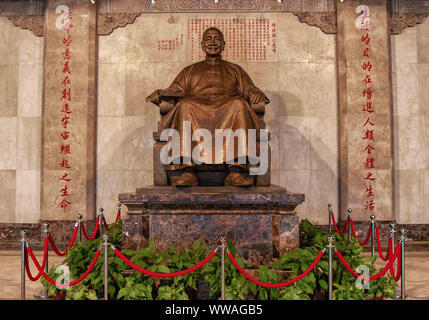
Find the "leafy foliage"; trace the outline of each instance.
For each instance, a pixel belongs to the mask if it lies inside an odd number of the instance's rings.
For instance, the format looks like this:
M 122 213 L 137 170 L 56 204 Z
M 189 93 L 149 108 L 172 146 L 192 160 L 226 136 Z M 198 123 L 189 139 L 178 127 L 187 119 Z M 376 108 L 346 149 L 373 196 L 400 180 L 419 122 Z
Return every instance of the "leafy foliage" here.
M 201 268 L 189 274 L 173 278 L 154 278 L 132 270 L 109 249 L 108 254 L 108 299 L 139 300 L 184 300 L 196 298 L 198 283 L 209 283 L 211 299 L 219 299 L 221 288 L 221 255 L 216 255 Z M 300 281 L 283 288 L 265 288 L 248 281 L 226 257 L 225 262 L 225 296 L 227 300 L 243 300 L 247 299 L 270 300 L 309 300 L 321 295 L 326 297 L 328 289 L 328 254 L 325 252 L 315 269 Z M 260 282 L 275 283 L 294 278 L 306 270 L 311 264 L 319 252 L 326 246 L 328 233 L 315 227 L 307 219 L 300 222 L 301 247 L 281 256 L 279 260 L 267 266 L 259 266 L 257 271 Z M 161 252 L 155 250 L 154 242 L 150 242 L 147 247 L 137 250 L 121 250 L 131 261 L 141 267 L 154 272 L 173 272 L 190 268 L 205 258 L 210 252 L 203 240 L 197 239 L 190 248 L 180 253 L 173 245 Z M 357 289 L 355 277 L 351 275 L 337 259 L 333 259 L 333 299 L 355 299 L 364 300 L 382 296 L 393 298 L 396 283 L 391 276 L 384 276 L 370 283 L 369 289 Z M 80 284 L 67 289 L 66 300 L 92 300 L 101 299 L 104 294 L 104 271 L 103 254 L 101 254 L 92 272 Z M 80 242 L 71 248 L 62 264 L 70 269 L 70 278 L 75 279 L 79 277 L 86 271 L 103 240 L 99 238 L 91 241 Z M 368 267 L 371 275 L 378 272 L 374 266 L 375 256 L 368 260 L 363 256 L 363 249 L 355 239 L 349 243 L 346 236 L 335 233 L 333 243 L 353 269 L 362 264 Z M 109 242 L 120 250 L 122 241 L 122 223 L 120 219 L 114 229 L 108 232 Z M 237 253 L 232 243 L 228 241 L 228 247 L 239 265 L 244 269 L 249 267 Z M 54 296 L 60 291 L 42 278 L 43 285 L 48 288 L 50 295 Z M 57 266 L 52 266 L 48 274 L 53 280 L 64 275 L 64 270 L 59 274 L 55 272 Z

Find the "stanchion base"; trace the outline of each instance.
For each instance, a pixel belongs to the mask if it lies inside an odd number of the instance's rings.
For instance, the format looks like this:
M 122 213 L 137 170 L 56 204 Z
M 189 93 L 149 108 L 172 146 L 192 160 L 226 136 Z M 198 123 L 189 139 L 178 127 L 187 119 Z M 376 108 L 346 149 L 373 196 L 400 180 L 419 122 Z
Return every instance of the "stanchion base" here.
M 33 297 L 39 300 L 51 300 L 52 298 L 53 297 L 49 295 L 47 291 L 48 290 L 41 290 L 40 292 L 33 295 Z

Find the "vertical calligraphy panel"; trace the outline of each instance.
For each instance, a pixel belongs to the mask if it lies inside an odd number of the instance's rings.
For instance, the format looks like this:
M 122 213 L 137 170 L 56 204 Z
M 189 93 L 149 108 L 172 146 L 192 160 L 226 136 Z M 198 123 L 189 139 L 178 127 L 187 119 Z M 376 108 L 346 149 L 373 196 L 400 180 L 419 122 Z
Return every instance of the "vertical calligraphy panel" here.
M 386 1 L 350 1 L 342 3 L 338 1 L 337 5 L 338 13 L 338 32 L 337 37 L 340 116 L 339 122 L 340 132 L 340 203 L 342 218 L 345 218 L 347 208 L 351 207 L 353 211 L 353 219 L 367 221 L 371 215 L 375 215 L 377 220 L 389 220 L 394 219 L 392 141 L 392 105 L 391 96 L 392 88 L 390 76 L 390 43 Z
M 48 2 L 45 17 L 44 90 L 43 95 L 42 136 L 43 141 L 42 158 L 42 171 L 41 220 L 74 220 L 79 212 L 87 219 L 94 218 L 95 190 L 95 127 L 97 42 L 96 31 L 96 20 L 97 6 L 88 1 L 81 0 L 75 1 L 70 0 L 60 1 L 53 0 Z

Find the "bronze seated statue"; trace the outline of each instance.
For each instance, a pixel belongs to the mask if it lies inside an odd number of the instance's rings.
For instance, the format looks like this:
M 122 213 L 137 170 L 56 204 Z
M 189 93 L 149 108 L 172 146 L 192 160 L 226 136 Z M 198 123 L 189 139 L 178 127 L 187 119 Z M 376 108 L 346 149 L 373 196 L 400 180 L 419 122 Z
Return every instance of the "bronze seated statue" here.
M 242 187 L 257 185 L 263 186 L 270 185 L 270 151 L 268 145 L 268 169 L 265 174 L 249 176 L 249 160 L 238 161 L 239 157 L 236 149 L 241 148 L 241 159 L 250 157 L 247 141 L 249 129 L 255 129 L 258 134 L 260 129 L 265 129 L 264 115 L 265 107 L 270 101 L 263 92 L 255 86 L 246 72 L 238 65 L 222 60 L 221 54 L 225 46 L 223 35 L 217 28 L 209 28 L 204 33 L 201 45 L 206 54 L 206 60 L 191 65 L 183 69 L 168 88 L 156 90 L 145 99 L 159 106 L 161 118 L 158 124 L 158 131 L 154 133 L 154 185 L 194 186 L 198 185 L 209 186 L 228 185 Z M 195 161 L 167 163 L 161 162 L 161 151 L 168 142 L 160 139 L 164 129 L 176 129 L 180 136 L 180 153 L 177 158 L 184 159 L 188 154 L 184 154 L 185 144 L 193 147 L 202 145 L 183 134 L 187 123 L 192 134 L 200 128 L 212 134 L 219 129 L 236 131 L 243 128 L 245 142 L 241 144 L 233 138 L 235 150 L 233 158 L 227 159 L 224 142 L 222 142 L 223 150 L 220 150 L 222 159 L 215 159 L 215 154 L 219 148 L 210 150 L 202 150 L 200 155 L 209 161 Z M 260 139 L 257 133 L 256 140 L 256 150 L 259 150 Z

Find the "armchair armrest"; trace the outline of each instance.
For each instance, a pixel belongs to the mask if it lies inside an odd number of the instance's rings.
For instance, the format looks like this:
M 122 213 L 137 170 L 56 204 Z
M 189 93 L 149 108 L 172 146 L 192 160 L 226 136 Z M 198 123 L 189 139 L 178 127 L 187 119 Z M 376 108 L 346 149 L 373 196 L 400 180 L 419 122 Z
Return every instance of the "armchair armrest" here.
M 252 109 L 254 110 L 256 114 L 260 115 L 264 115 L 265 113 L 265 109 L 266 105 L 265 101 L 261 101 L 261 102 L 254 104 L 250 104 Z

